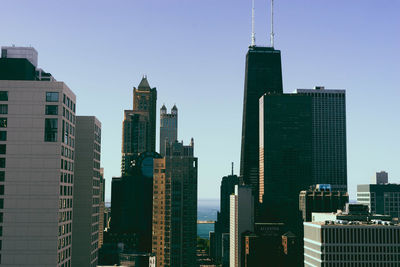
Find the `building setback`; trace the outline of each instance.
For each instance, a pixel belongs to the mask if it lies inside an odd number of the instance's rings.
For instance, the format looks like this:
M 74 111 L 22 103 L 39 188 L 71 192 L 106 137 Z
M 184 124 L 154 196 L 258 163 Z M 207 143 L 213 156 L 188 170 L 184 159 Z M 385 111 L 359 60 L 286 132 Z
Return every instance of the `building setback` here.
M 99 228 L 100 222 L 102 214 L 100 218 L 101 186 L 100 162 L 101 148 L 101 123 L 95 116 L 76 116 L 76 142 L 75 157 L 76 161 L 75 168 L 74 194 L 73 201 L 73 222 L 72 263 L 72 267 L 87 266 L 96 267 L 98 262 L 99 232 L 103 230 Z
M 178 110 L 175 104 L 171 110 L 171 113 L 167 113 L 167 110 L 164 104 L 160 110 L 160 154 L 165 157 L 166 151 L 165 152 L 166 146 L 166 142 L 168 143 L 172 143 L 176 141 L 178 137 L 177 138 L 178 126 Z
M 72 216 L 72 207 L 74 171 L 75 129 L 75 107 L 76 99 L 75 95 L 63 82 L 47 81 L 42 81 L 35 75 L 35 67 L 26 58 L 0 58 L 0 69 L 9 71 L 1 72 L 0 91 L 0 241 L 1 266 L 29 266 L 34 267 L 71 266 Z M 18 76 L 27 78 L 24 80 L 13 79 Z M 11 65 L 16 68 L 7 68 Z

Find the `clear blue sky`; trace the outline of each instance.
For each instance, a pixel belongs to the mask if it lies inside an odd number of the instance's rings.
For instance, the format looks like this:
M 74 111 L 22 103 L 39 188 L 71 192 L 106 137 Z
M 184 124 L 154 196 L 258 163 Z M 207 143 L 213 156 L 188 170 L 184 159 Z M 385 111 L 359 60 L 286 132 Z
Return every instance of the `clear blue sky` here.
M 195 153 L 199 159 L 199 183 L 198 190 L 200 198 L 218 198 L 220 178 L 230 172 L 230 162 L 235 162 L 235 173 L 239 172 L 245 54 L 250 41 L 251 19 L 251 0 L 184 0 L 87 1 L 1 0 L 0 45 L 34 46 L 39 52 L 39 66 L 54 75 L 57 80 L 63 81 L 77 94 L 77 114 L 82 115 L 95 115 L 101 120 L 103 129 L 102 144 L 102 163 L 107 181 L 107 199 L 110 199 L 111 177 L 120 175 L 121 143 L 121 131 L 124 109 L 132 108 L 132 87 L 138 85 L 143 74 L 147 74 L 150 85 L 158 89 L 158 110 L 164 102 L 169 110 L 175 102 L 179 110 L 178 138 L 186 143 L 195 137 Z M 388 170 L 390 181 L 400 183 L 400 19 L 400 1 L 394 0 L 349 0 L 325 1 L 317 0 L 289 1 L 277 0 L 275 4 L 276 48 L 282 50 L 284 92 L 291 92 L 298 88 L 312 88 L 316 85 L 347 90 L 348 181 L 351 198 L 355 198 L 356 184 L 368 182 L 375 171 Z M 256 33 L 257 45 L 267 45 L 269 32 L 268 0 L 256 0 Z

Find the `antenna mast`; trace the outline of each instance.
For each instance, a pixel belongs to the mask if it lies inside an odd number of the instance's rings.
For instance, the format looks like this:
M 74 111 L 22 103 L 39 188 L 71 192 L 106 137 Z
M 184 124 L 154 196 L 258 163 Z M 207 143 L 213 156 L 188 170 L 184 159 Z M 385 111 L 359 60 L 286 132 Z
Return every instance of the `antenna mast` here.
M 271 38 L 270 36 L 271 46 L 273 49 L 274 45 L 274 16 L 273 5 L 274 7 L 273 2 L 275 1 L 271 0 Z
M 254 0 L 252 0 L 252 27 L 251 42 L 251 46 L 255 46 L 255 7 Z

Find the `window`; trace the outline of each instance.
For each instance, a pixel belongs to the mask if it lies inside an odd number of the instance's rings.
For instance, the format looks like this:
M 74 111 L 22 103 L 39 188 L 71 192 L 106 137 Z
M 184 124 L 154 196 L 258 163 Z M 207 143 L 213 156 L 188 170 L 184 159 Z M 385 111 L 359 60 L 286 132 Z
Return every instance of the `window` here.
M 5 168 L 6 159 L 4 158 L 0 158 L 0 168 Z
M 6 104 L 0 104 L 0 114 L 8 114 L 8 105 Z
M 59 93 L 57 92 L 46 92 L 46 102 L 58 102 L 59 100 Z
M 0 128 L 6 128 L 7 126 L 7 118 L 0 118 Z
M 0 154 L 6 154 L 6 145 L 4 144 L 0 144 Z
M 0 209 L 4 209 L 4 199 L 0 199 Z
M 0 195 L 4 195 L 4 185 L 0 185 Z
M 8 91 L 0 91 L 0 101 L 8 101 Z
M 4 171 L 0 171 L 0 182 L 3 182 L 5 179 L 5 172 Z
M 45 114 L 48 115 L 58 115 L 58 106 L 56 105 L 46 105 L 46 107 Z M 1 109 L 1 104 L 0 107 Z
M 45 132 L 44 141 L 47 142 L 57 142 L 58 123 L 58 119 L 57 118 L 53 119 L 50 119 L 46 118 L 45 121 Z
M 0 131 L 0 141 L 6 141 L 7 139 L 7 132 L 5 131 Z

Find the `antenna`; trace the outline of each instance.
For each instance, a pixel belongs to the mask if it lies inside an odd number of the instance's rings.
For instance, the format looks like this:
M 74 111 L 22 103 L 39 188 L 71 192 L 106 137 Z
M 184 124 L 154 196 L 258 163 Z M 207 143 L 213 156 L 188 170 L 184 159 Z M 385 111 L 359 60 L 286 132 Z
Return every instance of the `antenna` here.
M 234 174 L 234 162 L 231 163 L 232 167 L 232 177 Z
M 271 1 L 271 37 L 270 35 L 271 46 L 273 49 L 274 45 L 274 13 L 273 9 L 274 3 L 273 5 L 274 1 L 272 0 Z
M 252 0 L 252 27 L 251 42 L 251 46 L 255 46 L 255 7 L 254 0 Z

